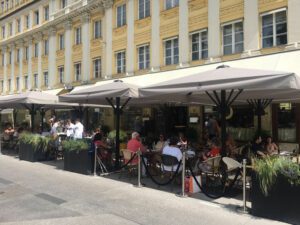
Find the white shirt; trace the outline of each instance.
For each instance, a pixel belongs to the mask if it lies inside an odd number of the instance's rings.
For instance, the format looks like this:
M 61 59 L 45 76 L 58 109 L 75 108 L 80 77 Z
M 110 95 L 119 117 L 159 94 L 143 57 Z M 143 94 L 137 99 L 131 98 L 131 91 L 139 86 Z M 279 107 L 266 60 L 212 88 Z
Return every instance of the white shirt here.
M 83 132 L 84 128 L 81 122 L 77 122 L 74 126 L 74 139 L 82 139 L 83 137 Z
M 183 155 L 182 154 L 181 150 L 177 147 L 169 146 L 165 146 L 163 149 L 162 154 L 164 155 L 168 155 L 176 157 L 178 160 L 179 161 L 181 160 Z M 172 166 L 163 166 L 164 170 L 169 171 L 173 171 L 175 172 L 178 166 L 178 164 L 177 164 L 173 166 L 173 169 Z M 183 168 L 179 168 L 179 171 L 183 170 L 181 169 Z
M 73 137 L 74 135 L 74 129 L 75 125 L 72 123 L 71 123 L 67 125 L 67 133 L 66 131 L 67 137 Z
M 50 132 L 52 135 L 56 135 L 57 134 L 58 122 L 55 122 L 52 127 Z

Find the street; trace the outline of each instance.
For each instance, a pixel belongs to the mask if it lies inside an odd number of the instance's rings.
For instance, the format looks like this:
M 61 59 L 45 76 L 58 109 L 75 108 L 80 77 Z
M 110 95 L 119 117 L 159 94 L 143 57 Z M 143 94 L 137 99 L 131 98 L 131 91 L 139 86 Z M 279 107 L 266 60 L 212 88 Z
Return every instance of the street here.
M 131 184 L 109 179 L 105 177 L 99 177 L 87 176 L 64 171 L 56 168 L 56 167 L 47 163 L 32 163 L 24 161 L 20 161 L 16 158 L 0 154 L 0 224 L 25 224 L 23 225 L 52 224 L 122 224 L 126 225 L 133 224 L 198 224 L 208 225 L 211 224 L 228 224 L 232 225 L 237 224 L 241 225 L 264 224 L 283 224 L 279 222 L 258 218 L 238 213 L 234 210 L 223 207 L 214 203 L 192 198 L 182 198 L 178 197 L 172 193 L 151 189 L 146 187 L 140 188 L 135 187 Z

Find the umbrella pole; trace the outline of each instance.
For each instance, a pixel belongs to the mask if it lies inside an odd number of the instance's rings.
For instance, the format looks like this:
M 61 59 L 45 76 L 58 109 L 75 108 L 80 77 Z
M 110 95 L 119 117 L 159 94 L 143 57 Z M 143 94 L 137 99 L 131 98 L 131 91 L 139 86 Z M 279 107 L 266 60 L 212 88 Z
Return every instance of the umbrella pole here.
M 121 111 L 120 106 L 120 97 L 116 97 L 116 106 L 115 110 L 116 122 L 116 156 L 115 167 L 117 168 L 119 167 L 120 151 L 120 113 L 121 115 L 120 109 Z
M 35 114 L 34 110 L 34 106 L 33 104 L 30 111 L 31 117 L 31 132 L 34 133 L 34 112 Z
M 221 123 L 221 154 L 222 156 L 226 156 L 226 110 L 228 106 L 226 103 L 226 92 L 225 90 L 221 90 L 221 100 L 220 105 Z
M 45 113 L 44 109 L 42 109 L 40 110 L 41 120 L 41 133 L 43 133 L 44 129 L 44 119 Z

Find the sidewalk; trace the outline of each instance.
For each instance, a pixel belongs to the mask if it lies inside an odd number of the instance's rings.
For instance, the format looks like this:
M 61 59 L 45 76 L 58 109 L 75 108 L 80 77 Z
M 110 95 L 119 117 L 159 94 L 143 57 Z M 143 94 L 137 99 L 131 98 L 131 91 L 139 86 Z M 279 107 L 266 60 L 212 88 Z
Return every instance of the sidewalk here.
M 0 155 L 0 224 L 22 224 L 26 225 L 45 224 L 145 224 L 198 224 L 228 224 L 232 225 L 239 224 L 284 224 L 277 222 L 253 217 L 249 215 L 245 215 L 239 214 L 234 210 L 224 207 L 220 204 L 211 203 L 206 201 L 193 198 L 180 198 L 171 193 L 152 189 L 147 187 L 141 188 L 136 188 L 131 184 L 110 179 L 103 177 L 96 177 L 88 176 L 67 172 L 56 168 L 56 166 L 43 163 L 33 163 L 22 161 L 12 157 Z

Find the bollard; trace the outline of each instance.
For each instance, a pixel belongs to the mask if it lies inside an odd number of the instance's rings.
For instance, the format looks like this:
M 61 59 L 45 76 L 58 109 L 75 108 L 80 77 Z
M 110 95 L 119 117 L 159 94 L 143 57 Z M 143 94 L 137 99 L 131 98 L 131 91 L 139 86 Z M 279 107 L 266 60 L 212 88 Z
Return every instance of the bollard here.
M 140 187 L 138 188 L 142 187 L 141 182 L 141 154 L 140 149 L 137 153 L 138 159 L 138 182 L 137 187 Z
M 95 144 L 94 158 L 94 176 L 97 176 L 96 172 L 97 164 L 97 147 Z
M 185 190 L 185 162 L 186 164 L 185 160 L 186 156 L 186 152 L 183 152 L 182 161 L 182 188 L 181 195 L 179 196 L 184 197 L 186 197 Z
M 246 214 L 249 213 L 249 212 L 246 205 L 246 168 L 247 160 L 245 159 L 243 159 L 242 168 L 243 166 L 243 205 L 242 207 L 238 207 L 237 210 L 242 213 Z
M 247 160 L 245 159 L 243 159 L 243 209 L 244 213 L 247 213 L 246 202 L 246 168 Z

